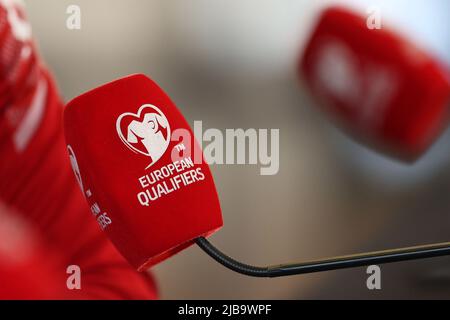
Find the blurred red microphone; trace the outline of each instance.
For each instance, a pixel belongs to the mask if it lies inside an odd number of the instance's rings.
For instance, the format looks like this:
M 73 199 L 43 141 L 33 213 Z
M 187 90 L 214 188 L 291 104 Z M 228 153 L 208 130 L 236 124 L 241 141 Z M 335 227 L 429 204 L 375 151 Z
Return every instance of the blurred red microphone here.
M 332 7 L 323 12 L 302 56 L 299 67 L 301 75 L 309 89 L 321 104 L 324 110 L 357 139 L 393 156 L 405 160 L 414 160 L 421 156 L 436 139 L 449 122 L 450 85 L 447 68 L 415 45 L 387 28 L 371 29 L 367 26 L 366 18 L 340 7 Z
M 65 109 L 64 122 L 69 155 L 78 182 L 98 223 L 126 259 L 138 270 L 144 270 L 162 261 L 194 243 L 195 238 L 209 236 L 223 225 L 218 196 L 209 167 L 203 160 L 202 153 L 187 122 L 172 101 L 153 81 L 142 75 L 135 75 L 110 83 L 84 94 L 70 102 Z

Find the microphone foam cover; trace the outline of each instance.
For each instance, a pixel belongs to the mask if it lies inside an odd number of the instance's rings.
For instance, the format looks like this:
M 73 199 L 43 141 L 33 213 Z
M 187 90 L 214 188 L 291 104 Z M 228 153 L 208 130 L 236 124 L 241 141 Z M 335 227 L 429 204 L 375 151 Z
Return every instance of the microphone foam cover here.
M 166 259 L 194 243 L 195 238 L 210 235 L 223 225 L 219 200 L 211 172 L 187 122 L 175 105 L 156 83 L 143 75 L 132 75 L 97 88 L 76 98 L 67 105 L 64 114 L 65 135 L 71 162 L 78 182 L 98 223 L 125 258 L 138 270 L 142 271 Z
M 369 29 L 366 18 L 340 7 L 331 7 L 323 12 L 301 58 L 299 69 L 305 83 L 327 113 L 359 140 L 401 159 L 413 161 L 423 154 L 442 132 L 449 122 L 450 83 L 448 67 L 438 61 L 422 49 L 387 27 L 380 29 Z

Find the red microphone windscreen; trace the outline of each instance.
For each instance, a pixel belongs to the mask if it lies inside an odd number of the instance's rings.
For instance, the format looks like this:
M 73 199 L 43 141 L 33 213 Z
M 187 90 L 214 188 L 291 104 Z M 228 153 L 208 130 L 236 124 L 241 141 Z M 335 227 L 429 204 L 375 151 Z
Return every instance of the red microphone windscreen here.
M 321 103 L 325 110 L 357 138 L 393 155 L 408 160 L 413 160 L 420 156 L 436 139 L 449 122 L 450 87 L 447 68 L 415 45 L 384 26 L 380 29 L 369 29 L 365 18 L 339 7 L 332 7 L 322 14 L 303 55 L 300 64 L 300 71 L 306 84 L 314 95 Z
M 64 115 L 64 123 L 69 155 L 77 180 L 91 208 L 92 213 L 117 248 L 132 265 L 141 271 L 173 255 L 192 244 L 196 237 L 211 235 L 223 225 L 220 206 L 212 175 L 201 150 L 187 122 L 174 104 L 158 85 L 143 75 L 134 75 L 107 84 L 82 95 L 67 104 Z

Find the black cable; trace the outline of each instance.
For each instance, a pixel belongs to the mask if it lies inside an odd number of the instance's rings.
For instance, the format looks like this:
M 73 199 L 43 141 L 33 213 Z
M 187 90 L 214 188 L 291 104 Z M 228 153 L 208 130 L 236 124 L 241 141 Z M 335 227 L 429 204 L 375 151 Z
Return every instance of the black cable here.
M 259 277 L 278 277 L 302 274 L 350 268 L 389 263 L 412 260 L 429 258 L 450 255 L 450 242 L 444 243 L 381 251 L 338 257 L 301 263 L 287 264 L 278 265 L 274 266 L 260 267 L 249 265 L 239 262 L 223 253 L 203 237 L 196 238 L 197 245 L 211 257 L 219 263 L 228 268 L 234 271 L 248 276 Z
M 211 257 L 218 262 L 229 269 L 242 274 L 255 277 L 268 277 L 269 267 L 258 267 L 245 264 L 238 261 L 234 259 L 223 253 L 219 250 L 204 237 L 200 237 L 196 239 L 197 245 Z

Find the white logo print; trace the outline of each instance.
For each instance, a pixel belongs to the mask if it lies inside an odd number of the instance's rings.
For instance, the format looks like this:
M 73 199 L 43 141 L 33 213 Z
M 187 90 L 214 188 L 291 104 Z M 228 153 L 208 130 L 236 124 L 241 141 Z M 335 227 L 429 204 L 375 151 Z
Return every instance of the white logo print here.
M 74 152 L 71 146 L 67 146 L 67 147 L 69 154 L 70 162 L 76 178 L 80 187 L 82 192 L 84 192 L 83 184 L 80 171 L 76 157 Z
M 167 119 L 160 109 L 150 104 L 142 105 L 137 114 L 129 113 L 123 113 L 117 120 L 116 125 L 117 133 L 124 144 L 132 151 L 147 156 L 151 158 L 151 162 L 147 169 L 159 160 L 163 156 L 169 145 L 171 136 L 170 127 Z

